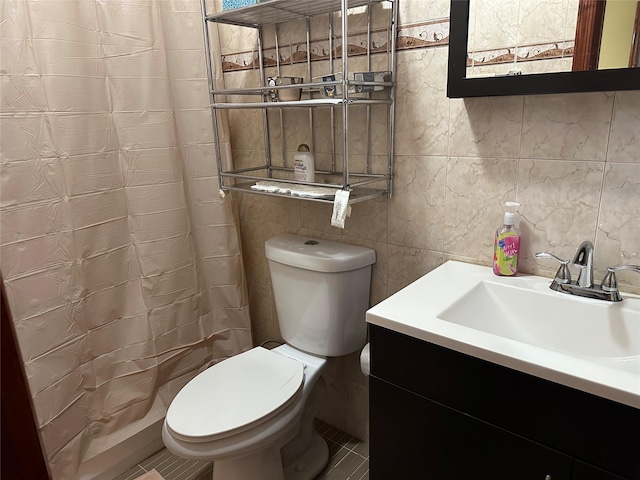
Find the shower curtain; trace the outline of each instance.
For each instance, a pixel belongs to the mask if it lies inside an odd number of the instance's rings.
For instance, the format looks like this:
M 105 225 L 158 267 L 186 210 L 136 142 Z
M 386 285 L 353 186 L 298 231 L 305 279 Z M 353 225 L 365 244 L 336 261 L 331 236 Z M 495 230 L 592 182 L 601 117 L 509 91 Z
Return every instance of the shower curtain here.
M 149 420 L 161 418 L 180 387 L 206 366 L 251 347 L 250 322 L 234 198 L 218 195 L 199 0 L 1 0 L 0 5 L 0 156 L 0 263 L 44 446 L 54 479 L 73 479 L 81 462 L 96 455 Z M 228 131 L 223 121 L 220 146 L 229 161 Z M 211 26 L 213 59 L 219 58 L 217 31 Z M 214 63 L 216 82 L 222 82 L 220 63 Z

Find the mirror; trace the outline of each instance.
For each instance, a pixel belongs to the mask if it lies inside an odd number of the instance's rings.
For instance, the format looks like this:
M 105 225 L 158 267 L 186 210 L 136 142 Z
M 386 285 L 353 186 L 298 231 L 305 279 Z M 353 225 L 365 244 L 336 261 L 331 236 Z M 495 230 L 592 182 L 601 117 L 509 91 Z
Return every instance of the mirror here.
M 568 0 L 564 2 L 542 2 L 534 4 L 533 0 L 515 0 L 516 7 L 510 12 L 506 3 L 499 0 L 451 0 L 447 96 L 455 98 L 461 97 L 625 90 L 640 89 L 640 75 L 638 46 L 640 26 L 640 6 L 628 0 L 610 0 L 609 18 L 617 7 L 634 5 L 633 21 L 629 23 L 628 12 L 621 17 L 628 25 L 624 28 L 606 26 L 606 0 Z M 607 30 L 619 33 L 623 30 L 629 31 L 626 39 L 612 49 L 605 50 L 609 35 Z M 563 12 L 562 22 L 554 35 L 552 23 L 562 16 L 552 10 L 561 4 L 559 12 Z M 552 14 L 551 18 L 531 20 L 535 15 Z M 609 51 L 617 55 L 616 63 L 605 64 L 613 57 Z M 516 18 L 522 18 L 530 23 L 518 22 Z M 519 41 L 520 47 L 514 47 Z

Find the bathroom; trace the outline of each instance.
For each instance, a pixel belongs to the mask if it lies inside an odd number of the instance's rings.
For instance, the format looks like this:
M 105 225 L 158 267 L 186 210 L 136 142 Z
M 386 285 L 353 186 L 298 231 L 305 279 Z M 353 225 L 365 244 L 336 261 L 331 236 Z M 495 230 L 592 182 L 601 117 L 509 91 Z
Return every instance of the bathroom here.
M 167 271 L 175 273 L 165 292 L 162 285 L 149 286 L 158 297 L 175 289 L 201 289 L 197 274 L 206 277 L 221 268 L 212 259 L 227 258 L 225 286 L 210 284 L 237 311 L 233 325 L 215 338 L 190 340 L 188 330 L 164 340 L 198 344 L 190 356 L 165 361 L 167 378 L 205 366 L 205 357 L 220 358 L 280 337 L 264 248 L 267 239 L 286 232 L 369 247 L 377 252 L 372 274 L 370 305 L 374 305 L 450 259 L 490 265 L 494 231 L 501 221 L 504 201 L 518 200 L 522 234 L 521 271 L 552 277 L 556 266 L 535 259 L 534 253 L 545 249 L 567 259 L 585 238 L 595 243 L 597 279 L 606 266 L 640 262 L 640 90 L 563 94 L 451 99 L 446 96 L 448 51 L 446 36 L 429 41 L 421 33 L 426 24 L 447 32 L 450 0 L 399 0 L 398 80 L 395 125 L 394 196 L 355 204 L 343 230 L 330 225 L 331 205 L 238 193 L 220 199 L 212 161 L 212 139 L 199 0 L 143 1 L 139 2 L 78 0 L 72 3 L 11 0 L 0 5 L 2 42 L 2 271 L 13 316 L 28 330 L 27 320 L 42 311 L 73 304 L 87 292 L 69 290 L 66 278 L 86 273 L 79 262 L 68 265 L 70 245 L 81 241 L 59 225 L 98 226 L 108 218 L 125 224 L 112 231 L 94 230 L 91 253 L 110 251 L 105 263 L 91 266 L 121 286 L 141 269 L 146 280 Z M 368 439 L 368 388 L 356 353 L 330 361 L 326 372 L 327 398 L 318 418 L 356 438 Z M 262 148 L 259 117 L 229 115 L 223 146 L 238 164 Z M 30 360 L 62 345 L 44 338 L 70 326 L 59 317 L 57 326 L 32 325 L 34 337 L 23 337 L 24 349 L 31 343 Z M 223 56 L 253 51 L 254 41 L 221 27 L 216 48 Z M 10 228 L 33 202 L 51 207 L 31 212 L 51 226 L 46 235 Z M 45 279 L 54 277 L 63 295 L 51 291 L 45 306 L 12 304 L 14 295 L 46 288 Z M 110 233 L 126 231 L 132 245 L 146 246 L 148 263 L 137 268 L 133 248 L 109 251 Z M 82 200 L 72 219 L 57 217 L 53 199 Z M 253 72 L 245 68 L 218 76 L 228 87 L 242 85 Z M 640 294 L 640 276 L 620 272 L 621 290 Z M 174 212 L 171 233 L 151 213 Z M 45 443 L 58 451 L 57 430 L 44 429 Z M 169 385 L 159 393 L 160 404 L 176 393 L 179 385 Z M 81 288 L 90 292 L 105 288 L 99 278 Z M 197 255 L 207 259 L 200 268 L 185 269 Z M 117 425 L 123 425 L 140 413 L 130 408 Z M 188 324 L 197 320 L 190 311 L 177 312 Z M 118 216 L 125 203 L 138 212 Z M 76 429 L 81 420 L 65 419 Z M 31 275 L 47 269 L 52 276 Z M 184 310 L 207 307 L 183 304 Z M 147 400 L 144 407 L 153 411 L 154 402 Z M 88 425 L 86 435 L 100 435 Z M 129 304 L 129 314 L 141 313 Z M 83 218 L 87 210 L 98 216 Z M 180 331 L 166 324 L 166 331 Z

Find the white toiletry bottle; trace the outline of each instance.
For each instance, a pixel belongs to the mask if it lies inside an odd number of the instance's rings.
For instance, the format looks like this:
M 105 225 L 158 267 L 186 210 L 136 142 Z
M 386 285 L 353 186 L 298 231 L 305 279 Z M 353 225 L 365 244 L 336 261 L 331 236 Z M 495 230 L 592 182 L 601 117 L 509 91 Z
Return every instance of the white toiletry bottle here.
M 515 219 L 516 217 L 515 208 L 521 204 L 515 202 L 505 202 L 506 207 L 514 207 L 514 212 L 506 211 L 504 214 L 503 226 L 496 230 L 494 245 L 493 270 L 496 275 L 503 276 L 513 276 L 517 274 L 518 266 L 518 260 L 520 241 L 520 231 L 515 225 Z
M 315 182 L 315 169 L 313 153 L 310 152 L 309 146 L 305 144 L 300 144 L 294 157 L 294 178 L 296 181 Z

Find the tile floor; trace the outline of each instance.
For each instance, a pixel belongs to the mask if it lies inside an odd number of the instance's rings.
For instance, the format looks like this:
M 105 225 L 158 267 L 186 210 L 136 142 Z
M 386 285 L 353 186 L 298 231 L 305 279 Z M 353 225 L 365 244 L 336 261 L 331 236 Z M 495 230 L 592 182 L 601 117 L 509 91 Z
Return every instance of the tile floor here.
M 315 420 L 316 431 L 326 440 L 329 447 L 329 463 L 323 472 L 318 476 L 316 480 L 369 480 L 369 451 L 368 444 L 353 437 L 320 420 Z M 113 479 L 116 480 L 132 480 L 148 471 L 154 469 L 167 480 L 210 480 L 212 472 L 212 463 L 183 459 L 172 454 L 164 448 L 139 464 Z

